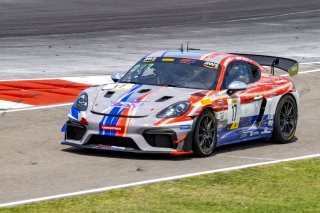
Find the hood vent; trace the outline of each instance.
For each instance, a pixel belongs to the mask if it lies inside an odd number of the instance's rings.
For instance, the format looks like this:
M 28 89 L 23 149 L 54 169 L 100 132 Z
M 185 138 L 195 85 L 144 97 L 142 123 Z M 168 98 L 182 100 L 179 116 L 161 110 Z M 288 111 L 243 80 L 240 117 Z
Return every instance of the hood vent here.
M 164 96 L 155 101 L 156 102 L 163 102 L 168 100 L 174 97 L 170 96 Z
M 190 95 L 192 95 L 192 96 L 205 97 L 207 95 L 199 93 L 195 93 Z
M 150 89 L 142 89 L 137 92 L 139 93 L 146 93 L 152 90 Z
M 105 93 L 107 94 L 104 95 L 105 98 L 109 98 L 116 92 L 113 91 L 109 91 Z

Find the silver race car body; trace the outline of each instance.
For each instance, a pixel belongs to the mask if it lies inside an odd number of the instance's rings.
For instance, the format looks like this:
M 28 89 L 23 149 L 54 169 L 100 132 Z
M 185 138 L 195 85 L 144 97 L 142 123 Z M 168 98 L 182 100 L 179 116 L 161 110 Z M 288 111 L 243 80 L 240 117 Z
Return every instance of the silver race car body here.
M 288 72 L 292 75 L 297 73 L 298 66 L 295 60 L 267 56 L 247 55 L 239 55 L 202 51 L 190 51 L 186 52 L 173 50 L 155 52 L 144 57 L 119 79 L 115 79 L 115 83 L 90 87 L 81 93 L 71 108 L 65 128 L 65 140 L 61 143 L 77 147 L 118 151 L 158 153 L 169 153 L 173 155 L 189 154 L 194 152 L 200 156 L 209 156 L 215 147 L 223 145 L 261 138 L 273 138 L 278 141 L 287 142 L 293 138 L 297 122 L 298 94 L 291 80 L 285 77 L 271 75 L 262 65 L 277 67 Z M 278 113 L 288 101 L 295 114 L 282 115 Z M 281 137 L 281 131 L 286 128 Z M 256 59 L 260 64 L 251 59 Z

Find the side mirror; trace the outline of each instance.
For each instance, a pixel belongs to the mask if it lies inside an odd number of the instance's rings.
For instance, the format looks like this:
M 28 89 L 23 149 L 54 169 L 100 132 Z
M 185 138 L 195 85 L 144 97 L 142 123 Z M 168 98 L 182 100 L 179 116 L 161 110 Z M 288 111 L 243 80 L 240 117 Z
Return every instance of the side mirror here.
M 111 74 L 111 78 L 114 82 L 118 82 L 123 76 L 123 74 L 118 72 L 115 72 Z
M 230 95 L 234 94 L 236 92 L 244 90 L 248 88 L 248 85 L 247 84 L 240 81 L 233 81 L 228 87 L 227 94 Z

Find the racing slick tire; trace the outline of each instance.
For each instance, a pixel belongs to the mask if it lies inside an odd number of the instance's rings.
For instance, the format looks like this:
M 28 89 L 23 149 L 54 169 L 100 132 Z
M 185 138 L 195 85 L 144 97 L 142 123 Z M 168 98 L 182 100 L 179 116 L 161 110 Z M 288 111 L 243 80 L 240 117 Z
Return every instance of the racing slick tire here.
M 297 105 L 295 99 L 290 95 L 286 95 L 281 98 L 281 99 L 278 104 L 275 115 L 274 124 L 273 134 L 271 139 L 275 142 L 280 143 L 287 143 L 291 142 L 295 134 L 297 125 L 298 117 Z
M 216 120 L 213 113 L 209 110 L 205 109 L 198 118 L 196 122 L 195 131 L 194 129 L 193 149 L 194 155 L 198 157 L 207 157 L 211 155 L 214 150 L 216 146 L 217 136 L 217 129 Z

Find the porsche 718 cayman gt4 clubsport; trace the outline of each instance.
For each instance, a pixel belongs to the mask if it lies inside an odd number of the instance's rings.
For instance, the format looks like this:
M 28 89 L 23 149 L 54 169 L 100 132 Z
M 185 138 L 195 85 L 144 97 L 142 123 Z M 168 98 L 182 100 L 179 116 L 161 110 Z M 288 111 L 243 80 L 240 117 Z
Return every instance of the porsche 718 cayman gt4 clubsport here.
M 85 148 L 127 152 L 164 153 L 175 155 L 194 154 L 201 157 L 209 156 L 214 150 L 218 146 L 258 139 L 269 139 L 276 142 L 285 143 L 292 141 L 296 131 L 298 115 L 298 94 L 292 81 L 287 77 L 274 75 L 275 68 L 288 72 L 291 77 L 298 73 L 298 64 L 296 60 L 271 56 L 223 53 L 197 50 L 167 50 L 152 53 L 144 57 L 124 74 L 116 73 L 112 75 L 113 83 L 95 86 L 86 89 L 78 97 L 71 108 L 65 127 L 65 140 L 61 143 L 73 146 Z M 271 73 L 265 67 L 271 67 Z

